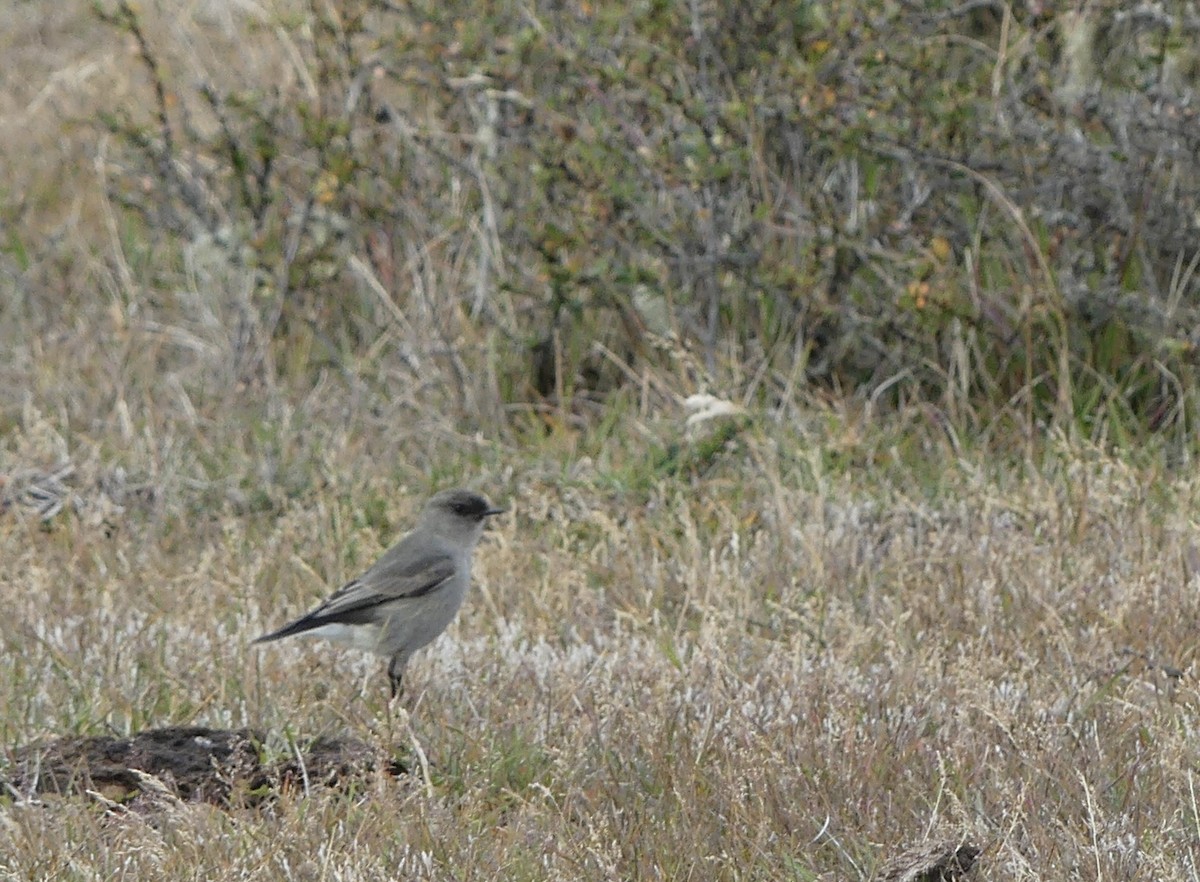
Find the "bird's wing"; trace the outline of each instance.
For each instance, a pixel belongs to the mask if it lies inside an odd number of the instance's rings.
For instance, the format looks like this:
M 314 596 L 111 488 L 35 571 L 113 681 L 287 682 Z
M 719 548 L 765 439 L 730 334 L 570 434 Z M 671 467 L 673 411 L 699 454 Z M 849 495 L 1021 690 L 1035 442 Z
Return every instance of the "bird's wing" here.
M 370 621 L 375 607 L 390 601 L 427 595 L 442 588 L 455 572 L 454 558 L 443 552 L 433 552 L 420 556 L 394 554 L 399 547 L 386 554 L 361 577 L 346 584 L 311 612 L 275 631 L 258 638 L 255 642 L 266 642 L 310 630 L 328 624 L 362 624 Z
M 352 581 L 332 595 L 313 613 L 326 617 L 391 600 L 424 596 L 438 590 L 455 572 L 454 559 L 444 552 L 433 552 L 416 558 L 395 558 L 387 554 L 362 576 Z

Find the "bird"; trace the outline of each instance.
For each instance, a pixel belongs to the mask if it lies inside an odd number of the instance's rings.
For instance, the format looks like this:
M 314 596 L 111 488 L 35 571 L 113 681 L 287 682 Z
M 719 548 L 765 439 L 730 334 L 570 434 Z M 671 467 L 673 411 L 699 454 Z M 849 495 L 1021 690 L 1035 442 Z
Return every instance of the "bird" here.
M 468 590 L 473 552 L 482 535 L 486 519 L 505 513 L 475 491 L 459 488 L 438 492 L 425 504 L 414 527 L 360 576 L 345 584 L 310 612 L 252 641 L 257 645 L 296 635 L 322 637 L 388 658 L 387 671 L 393 700 L 402 693 L 403 673 L 411 655 L 441 634 L 456 615 Z

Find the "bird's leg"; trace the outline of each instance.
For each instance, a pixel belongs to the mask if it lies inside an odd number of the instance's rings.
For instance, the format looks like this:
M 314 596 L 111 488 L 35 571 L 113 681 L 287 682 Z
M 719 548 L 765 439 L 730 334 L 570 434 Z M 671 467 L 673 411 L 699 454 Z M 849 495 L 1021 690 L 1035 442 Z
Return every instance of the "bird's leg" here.
M 403 692 L 402 678 L 406 660 L 402 655 L 396 654 L 390 660 L 387 669 L 391 690 L 391 700 L 394 700 L 401 696 Z

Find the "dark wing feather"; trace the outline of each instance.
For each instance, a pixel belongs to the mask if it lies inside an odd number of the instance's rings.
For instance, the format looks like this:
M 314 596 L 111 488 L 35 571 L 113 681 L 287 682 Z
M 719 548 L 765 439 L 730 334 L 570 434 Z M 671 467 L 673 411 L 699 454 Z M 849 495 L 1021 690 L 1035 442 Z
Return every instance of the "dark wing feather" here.
M 438 590 L 453 576 L 455 569 L 453 558 L 445 553 L 433 553 L 414 560 L 397 563 L 397 559 L 403 557 L 399 546 L 388 553 L 363 576 L 348 583 L 309 613 L 275 631 L 257 638 L 254 643 L 268 642 L 330 624 L 363 624 L 372 621 L 375 608 L 381 604 L 399 599 L 420 597 Z

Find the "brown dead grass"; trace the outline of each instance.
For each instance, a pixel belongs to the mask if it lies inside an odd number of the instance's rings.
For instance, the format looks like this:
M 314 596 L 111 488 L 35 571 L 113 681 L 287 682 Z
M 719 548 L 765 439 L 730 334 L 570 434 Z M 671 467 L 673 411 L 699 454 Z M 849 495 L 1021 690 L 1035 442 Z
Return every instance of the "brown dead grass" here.
M 325 463 L 350 486 L 315 491 L 276 514 L 248 515 L 228 507 L 193 518 L 118 511 L 99 524 L 68 508 L 47 527 L 15 506 L 0 522 L 8 616 L 0 713 L 9 746 L 62 733 L 125 732 L 168 723 L 264 728 L 283 752 L 287 735 L 345 734 L 429 760 L 428 771 L 348 795 L 330 792 L 225 817 L 198 806 L 173 805 L 170 824 L 62 802 L 8 806 L 1 851 L 15 874 L 33 878 L 70 864 L 82 876 L 173 874 L 185 867 L 241 879 L 300 872 L 317 879 L 390 872 L 435 877 L 503 872 L 516 878 L 771 877 L 868 878 L 901 847 L 947 833 L 985 846 L 986 878 L 1186 878 L 1194 841 L 1195 619 L 1194 479 L 1143 473 L 1099 454 L 1067 450 L 1040 472 L 947 465 L 934 499 L 924 499 L 875 473 L 818 476 L 772 465 L 762 449 L 834 443 L 817 434 L 760 425 L 747 440 L 748 455 L 705 480 L 660 483 L 643 500 L 611 491 L 604 471 L 560 481 L 545 474 L 550 451 L 478 466 L 477 481 L 514 508 L 480 550 L 477 591 L 454 628 L 418 660 L 406 716 L 388 716 L 378 663 L 324 645 L 295 643 L 255 652 L 247 640 L 371 560 L 387 540 L 357 519 L 375 492 L 388 494 L 388 521 L 403 523 L 427 488 L 395 489 L 357 476 L 371 467 L 354 449 Z
M 700 450 L 674 397 L 698 391 L 687 372 L 648 378 L 641 398 L 612 398 L 604 429 L 533 431 L 493 403 L 475 406 L 444 362 L 426 361 L 424 388 L 383 357 L 329 372 L 274 372 L 267 382 L 242 382 L 234 368 L 242 345 L 230 329 L 240 280 L 214 273 L 175 293 L 144 289 L 109 236 L 96 183 L 65 151 L 31 163 L 73 170 L 56 205 L 64 239 L 27 271 L 7 276 L 0 370 L 0 595 L 0 740 L 7 749 L 50 737 L 183 725 L 260 729 L 281 757 L 295 738 L 350 737 L 402 754 L 415 774 L 229 812 L 167 799 L 156 813 L 123 812 L 89 800 L 10 801 L 0 807 L 0 869 L 15 878 L 108 879 L 179 878 L 870 879 L 909 845 L 950 840 L 983 846 L 979 875 L 989 879 L 1195 879 L 1200 856 L 1195 774 L 1199 707 L 1194 683 L 1200 559 L 1194 528 L 1200 485 L 1188 470 L 1166 471 L 1051 438 L 1037 464 L 954 452 L 907 412 L 886 423 L 796 397 L 797 421 L 752 412 L 732 440 L 693 469 L 667 469 L 664 449 Z M 379 662 L 328 646 L 298 642 L 251 650 L 248 641 L 370 563 L 435 487 L 468 481 L 511 507 L 478 552 L 477 589 L 451 631 L 415 660 L 406 707 L 389 714 Z M 20 56 L 27 86 L 3 99 L 7 143 L 43 147 L 67 117 L 29 113 L 41 89 L 93 82 L 77 71 L 111 57 L 82 18 L 64 15 L 0 31 L 15 42 L 42 28 L 51 51 Z M 497 345 L 460 316 L 450 325 L 471 367 L 484 377 Z M 48 520 L 27 487 L 49 487 L 63 503 Z M 70 196 L 93 209 L 62 211 Z

